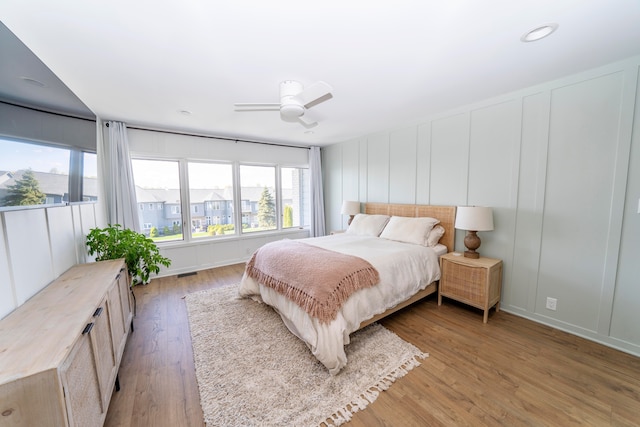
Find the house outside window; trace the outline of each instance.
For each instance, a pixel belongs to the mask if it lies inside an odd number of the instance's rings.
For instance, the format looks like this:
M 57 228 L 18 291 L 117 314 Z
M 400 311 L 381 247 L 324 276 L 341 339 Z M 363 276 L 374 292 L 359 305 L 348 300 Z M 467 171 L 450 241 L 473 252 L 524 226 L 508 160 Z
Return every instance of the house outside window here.
M 236 232 L 233 215 L 229 215 L 229 220 L 222 223 L 212 223 L 211 217 L 221 214 L 220 213 L 228 200 L 233 208 L 234 195 L 233 186 L 233 163 L 201 162 L 187 162 L 191 209 L 192 231 L 191 239 L 216 238 L 223 236 L 234 236 Z M 225 214 L 234 212 L 232 208 L 223 212 Z
M 179 162 L 175 160 L 160 160 L 138 159 L 133 158 L 132 164 L 137 201 L 139 205 L 139 222 L 143 225 L 140 231 L 155 241 L 159 242 L 183 240 L 184 236 L 180 224 L 181 224 Z M 155 224 L 152 237 L 150 229 L 145 229 L 143 224 Z
M 0 137 L 0 197 L 0 209 L 5 206 L 54 205 L 66 204 L 70 202 L 93 201 L 97 200 L 97 163 L 95 154 L 81 151 L 73 147 L 64 147 L 37 142 Z

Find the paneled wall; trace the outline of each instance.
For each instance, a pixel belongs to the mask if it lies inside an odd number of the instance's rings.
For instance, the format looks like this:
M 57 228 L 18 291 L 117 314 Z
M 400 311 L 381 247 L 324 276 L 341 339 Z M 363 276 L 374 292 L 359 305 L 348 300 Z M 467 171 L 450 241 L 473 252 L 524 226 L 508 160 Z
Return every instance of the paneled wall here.
M 17 209 L 0 212 L 0 319 L 23 303 L 69 268 L 75 264 L 89 261 L 84 245 L 85 237 L 90 228 L 95 228 L 97 203 L 80 203 L 67 206 L 58 206 L 54 207 Z
M 393 129 L 326 147 L 324 153 L 327 229 L 344 229 L 347 218 L 340 215 L 341 200 L 446 205 L 484 205 L 494 207 L 495 231 L 478 233 L 482 239 L 481 254 L 503 259 L 505 268 L 501 309 L 640 355 L 640 248 L 638 244 L 640 233 L 640 97 L 637 92 L 640 57 L 628 60 L 434 116 L 402 129 Z M 546 308 L 546 297 L 557 298 L 557 309 L 553 311 Z M 457 231 L 456 250 L 463 250 L 464 231 Z

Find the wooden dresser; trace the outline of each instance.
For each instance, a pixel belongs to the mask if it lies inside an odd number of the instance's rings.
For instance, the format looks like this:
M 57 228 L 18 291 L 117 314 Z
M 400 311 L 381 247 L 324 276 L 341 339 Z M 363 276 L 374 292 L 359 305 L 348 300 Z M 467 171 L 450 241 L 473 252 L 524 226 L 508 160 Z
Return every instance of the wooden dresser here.
M 132 320 L 132 309 L 129 279 L 123 259 L 75 265 L 21 306 L 0 321 L 0 426 L 101 426 L 104 422 Z

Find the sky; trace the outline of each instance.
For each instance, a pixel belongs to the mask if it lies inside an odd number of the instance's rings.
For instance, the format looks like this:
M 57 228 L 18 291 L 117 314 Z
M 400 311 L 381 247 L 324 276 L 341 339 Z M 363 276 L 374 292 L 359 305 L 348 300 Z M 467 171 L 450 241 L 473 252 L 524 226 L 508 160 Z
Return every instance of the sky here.
M 14 171 L 22 169 L 31 169 L 38 172 L 51 172 L 54 170 L 68 174 L 69 166 L 69 150 L 43 145 L 22 143 L 0 138 L 0 170 L 5 171 Z M 85 161 L 85 176 L 97 177 L 97 165 L 95 161 Z M 95 155 L 90 156 L 95 160 Z

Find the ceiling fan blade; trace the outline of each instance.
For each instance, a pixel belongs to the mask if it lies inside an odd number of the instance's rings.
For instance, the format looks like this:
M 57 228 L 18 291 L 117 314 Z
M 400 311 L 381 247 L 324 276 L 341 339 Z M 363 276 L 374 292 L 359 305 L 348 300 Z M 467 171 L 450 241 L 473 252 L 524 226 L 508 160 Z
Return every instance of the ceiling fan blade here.
M 304 89 L 301 93 L 297 94 L 295 97 L 300 100 L 302 104 L 305 108 L 309 108 L 320 103 L 332 98 L 331 90 L 333 90 L 331 86 L 326 83 L 322 81 L 318 81 Z
M 280 110 L 280 104 L 278 103 L 236 103 L 233 108 L 237 111 L 263 111 Z
M 318 125 L 318 123 L 317 122 L 304 117 L 305 116 L 301 116 L 297 118 L 298 122 L 304 126 L 306 128 L 312 128 Z

